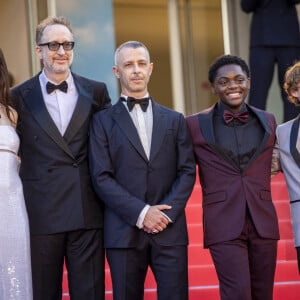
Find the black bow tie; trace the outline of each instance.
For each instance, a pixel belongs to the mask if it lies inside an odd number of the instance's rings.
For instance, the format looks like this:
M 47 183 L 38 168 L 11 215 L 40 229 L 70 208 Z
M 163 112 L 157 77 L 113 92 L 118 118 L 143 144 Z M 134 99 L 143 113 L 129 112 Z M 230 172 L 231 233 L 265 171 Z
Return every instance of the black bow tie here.
M 127 104 L 129 111 L 133 111 L 132 110 L 135 104 L 139 104 L 141 108 L 145 113 L 149 104 L 149 97 L 138 99 L 132 97 L 128 97 L 127 100 Z M 122 100 L 122 101 L 126 101 L 123 97 Z
M 235 119 L 236 119 L 243 123 L 246 123 L 248 119 L 248 111 L 247 111 L 240 113 L 233 113 L 227 110 L 224 110 L 223 117 L 226 124 L 228 124 L 234 120 Z
M 65 81 L 64 81 L 58 85 L 56 85 L 48 81 L 46 85 L 46 89 L 48 94 L 52 93 L 54 90 L 58 89 L 65 93 L 67 92 L 68 86 L 67 82 Z

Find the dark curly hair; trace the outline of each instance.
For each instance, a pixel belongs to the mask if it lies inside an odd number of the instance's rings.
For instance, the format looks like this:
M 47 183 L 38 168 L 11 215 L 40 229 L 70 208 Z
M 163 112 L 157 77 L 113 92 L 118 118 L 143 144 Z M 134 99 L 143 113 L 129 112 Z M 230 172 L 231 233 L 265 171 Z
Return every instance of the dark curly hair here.
M 288 96 L 289 101 L 295 105 L 296 106 L 300 106 L 300 103 L 298 98 L 293 96 L 291 93 L 292 90 L 296 90 L 298 89 L 297 84 L 300 84 L 300 61 L 298 61 L 292 66 L 288 68 L 285 74 L 285 76 L 284 89 Z
M 244 72 L 246 73 L 248 78 L 250 78 L 250 72 L 249 68 L 247 64 L 241 57 L 233 55 L 223 55 L 218 57 L 217 57 L 214 62 L 210 65 L 208 73 L 208 78 L 210 83 L 212 84 L 216 78 L 217 72 L 220 68 L 226 65 L 231 65 L 231 64 L 235 65 L 239 65 Z

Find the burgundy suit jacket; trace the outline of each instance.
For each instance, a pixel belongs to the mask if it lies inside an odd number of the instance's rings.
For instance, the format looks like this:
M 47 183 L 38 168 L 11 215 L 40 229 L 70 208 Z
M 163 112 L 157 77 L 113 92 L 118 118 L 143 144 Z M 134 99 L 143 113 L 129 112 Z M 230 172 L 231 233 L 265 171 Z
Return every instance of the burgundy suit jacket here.
M 271 198 L 270 177 L 272 152 L 275 139 L 276 122 L 274 116 L 267 112 L 248 106 L 258 118 L 262 125 L 265 131 L 263 139 L 256 152 L 250 159 L 248 164 L 243 173 L 238 169 L 230 158 L 216 145 L 215 140 L 213 126 L 213 121 L 214 105 L 208 109 L 197 114 L 187 117 L 187 123 L 192 137 L 195 156 L 198 164 L 199 177 L 202 188 L 203 200 L 203 215 L 204 247 L 206 248 L 213 244 L 230 240 L 237 238 L 242 232 L 245 220 L 247 204 L 258 234 L 263 238 L 279 239 L 279 232 L 277 214 Z

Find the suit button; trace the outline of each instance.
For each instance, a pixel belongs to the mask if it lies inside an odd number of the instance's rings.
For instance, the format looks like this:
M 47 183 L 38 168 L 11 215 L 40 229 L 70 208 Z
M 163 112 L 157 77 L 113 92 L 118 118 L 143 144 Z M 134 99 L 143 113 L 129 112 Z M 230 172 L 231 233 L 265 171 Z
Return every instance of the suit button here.
M 76 168 L 78 167 L 78 164 L 77 163 L 73 163 L 73 167 Z

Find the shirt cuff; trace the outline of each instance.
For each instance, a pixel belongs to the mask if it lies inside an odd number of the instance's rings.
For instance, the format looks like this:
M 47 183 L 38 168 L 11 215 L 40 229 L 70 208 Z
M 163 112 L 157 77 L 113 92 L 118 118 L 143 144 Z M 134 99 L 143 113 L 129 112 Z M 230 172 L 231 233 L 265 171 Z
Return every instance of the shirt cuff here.
M 143 228 L 143 224 L 145 216 L 148 211 L 150 207 L 149 205 L 146 205 L 141 212 L 138 218 L 136 225 L 139 229 L 142 229 Z
M 164 216 L 165 217 L 166 217 L 169 222 L 172 223 L 174 222 L 166 215 L 166 214 L 161 211 L 161 212 Z

